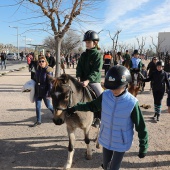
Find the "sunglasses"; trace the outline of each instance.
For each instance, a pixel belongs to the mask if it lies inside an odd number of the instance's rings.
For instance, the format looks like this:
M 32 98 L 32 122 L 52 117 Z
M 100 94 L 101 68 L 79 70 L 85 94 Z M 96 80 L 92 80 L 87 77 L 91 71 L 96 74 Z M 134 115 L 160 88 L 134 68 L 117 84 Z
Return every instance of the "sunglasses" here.
M 44 60 L 40 60 L 39 63 L 44 63 L 45 61 Z

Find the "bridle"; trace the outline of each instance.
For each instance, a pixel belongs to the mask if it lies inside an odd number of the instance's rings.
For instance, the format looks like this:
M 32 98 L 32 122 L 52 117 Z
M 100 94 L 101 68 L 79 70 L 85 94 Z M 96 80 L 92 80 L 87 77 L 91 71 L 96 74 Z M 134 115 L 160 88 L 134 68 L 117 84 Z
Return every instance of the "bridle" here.
M 55 109 L 55 112 L 56 110 L 67 111 L 67 110 L 68 108 L 72 107 L 73 103 L 73 93 L 74 93 L 72 89 L 70 84 L 63 84 L 60 86 L 64 86 L 69 88 L 69 97 L 68 102 L 66 108 L 58 107 L 53 108 Z M 81 100 L 80 101 L 80 102 L 84 102 L 85 94 L 85 88 L 83 88 L 83 95 Z M 65 116 L 66 115 L 68 117 L 70 117 L 70 113 L 69 115 L 68 112 L 66 112 Z
M 74 97 L 72 97 L 74 92 L 73 91 L 70 85 L 64 84 L 61 85 L 64 86 L 65 86 L 69 88 L 69 100 L 67 104 L 66 108 L 59 107 L 55 107 L 55 110 L 62 110 L 63 111 L 70 107 L 71 107 L 72 103 L 72 98 Z

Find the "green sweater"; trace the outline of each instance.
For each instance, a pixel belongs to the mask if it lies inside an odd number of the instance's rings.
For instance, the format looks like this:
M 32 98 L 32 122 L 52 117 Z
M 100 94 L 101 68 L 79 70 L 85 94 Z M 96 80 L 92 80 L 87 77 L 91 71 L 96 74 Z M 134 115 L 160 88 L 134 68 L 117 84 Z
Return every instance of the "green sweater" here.
M 140 150 L 138 151 L 141 153 L 147 153 L 148 143 L 148 134 L 145 123 L 142 113 L 139 106 L 138 102 L 137 102 L 133 109 L 132 113 L 131 114 L 131 118 L 132 120 L 135 125 L 135 129 L 138 133 L 139 143 Z M 78 104 L 74 106 L 75 110 L 80 111 L 90 111 L 95 112 L 100 111 L 102 110 L 101 105 L 102 107 L 102 93 L 97 99 L 90 102 L 84 103 L 78 103 Z
M 123 57 L 124 60 L 131 60 L 131 58 L 129 54 L 125 54 Z
M 92 49 L 86 50 L 86 52 L 82 53 L 82 54 L 78 62 L 78 64 L 76 70 L 76 77 L 80 77 L 81 82 L 82 81 L 89 80 L 90 83 L 100 83 L 101 81 L 101 71 L 103 63 L 102 56 L 97 49 L 98 48 L 94 48 Z

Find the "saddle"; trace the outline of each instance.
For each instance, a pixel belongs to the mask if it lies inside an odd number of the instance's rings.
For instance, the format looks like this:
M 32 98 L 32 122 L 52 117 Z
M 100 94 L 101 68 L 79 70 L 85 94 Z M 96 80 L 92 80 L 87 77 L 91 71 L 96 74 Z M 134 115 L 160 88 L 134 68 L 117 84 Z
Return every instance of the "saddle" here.
M 93 90 L 89 85 L 85 87 L 85 89 L 89 97 L 89 98 L 91 101 L 97 98 L 97 96 L 94 90 Z
M 90 101 L 94 100 L 98 97 L 97 96 L 94 90 L 93 90 L 89 85 L 85 87 L 85 89 L 89 97 Z M 94 120 L 96 118 L 97 120 L 97 118 L 101 119 L 101 111 L 97 111 L 99 112 L 94 112 Z

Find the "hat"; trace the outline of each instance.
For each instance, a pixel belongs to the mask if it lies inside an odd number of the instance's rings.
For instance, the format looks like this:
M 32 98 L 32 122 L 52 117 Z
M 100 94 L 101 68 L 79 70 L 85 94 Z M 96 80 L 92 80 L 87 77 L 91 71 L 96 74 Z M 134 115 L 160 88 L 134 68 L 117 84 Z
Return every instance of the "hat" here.
M 116 54 L 120 56 L 121 54 L 121 52 L 119 52 Z
M 133 54 L 136 55 L 134 54 L 139 54 L 138 51 L 139 50 L 134 50 Z

